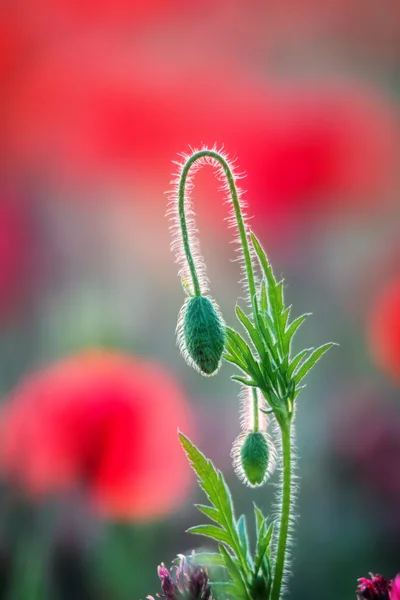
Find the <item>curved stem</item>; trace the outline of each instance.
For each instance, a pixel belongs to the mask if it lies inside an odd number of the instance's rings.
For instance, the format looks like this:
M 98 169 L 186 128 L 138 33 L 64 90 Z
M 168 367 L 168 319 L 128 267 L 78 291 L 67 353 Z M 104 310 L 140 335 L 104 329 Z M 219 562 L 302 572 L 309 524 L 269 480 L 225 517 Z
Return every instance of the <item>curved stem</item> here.
M 271 593 L 270 600 L 279 600 L 281 592 L 282 583 L 285 567 L 286 553 L 289 531 L 291 499 L 291 479 L 292 475 L 291 456 L 291 439 L 290 432 L 291 422 L 280 424 L 282 439 L 282 462 L 283 460 L 281 512 L 279 534 L 276 558 L 275 563 L 273 583 Z
M 186 162 L 183 167 L 179 183 L 178 193 L 179 213 L 180 224 L 182 235 L 184 250 L 192 278 L 195 295 L 197 296 L 201 295 L 201 286 L 197 274 L 195 264 L 191 250 L 185 212 L 185 188 L 188 175 L 190 169 L 196 161 L 204 157 L 210 157 L 217 161 L 222 167 L 227 179 L 231 196 L 243 251 L 250 295 L 252 300 L 255 296 L 256 292 L 253 268 L 246 229 L 233 174 L 226 160 L 218 152 L 211 150 L 202 150 L 193 154 Z

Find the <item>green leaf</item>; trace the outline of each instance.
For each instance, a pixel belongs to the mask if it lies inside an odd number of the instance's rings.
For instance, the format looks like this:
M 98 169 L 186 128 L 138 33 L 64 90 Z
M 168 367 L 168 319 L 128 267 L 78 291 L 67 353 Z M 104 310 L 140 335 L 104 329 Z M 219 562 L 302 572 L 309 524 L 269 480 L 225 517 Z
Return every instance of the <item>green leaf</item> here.
M 260 542 L 259 542 L 261 550 L 268 549 L 272 540 L 274 525 L 275 524 L 271 523 L 266 530 Z
M 276 279 L 275 279 L 272 268 L 262 247 L 260 243 L 256 237 L 253 232 L 250 232 L 252 243 L 259 260 L 261 266 L 263 271 L 266 278 L 267 284 L 269 288 L 275 288 L 277 285 Z
M 264 319 L 273 321 L 269 325 L 271 331 L 274 332 L 278 345 L 280 359 L 283 361 L 287 352 L 285 349 L 285 331 L 291 307 L 285 308 L 284 302 L 283 285 L 283 280 L 277 282 L 273 273 L 272 268 L 262 247 L 255 235 L 251 231 L 251 239 L 261 267 L 265 276 L 266 284 L 261 289 L 261 301 L 262 315 Z
M 228 595 L 229 600 L 243 600 L 243 593 L 234 583 L 230 582 L 211 581 L 210 583 L 212 591 L 216 591 L 219 596 L 220 593 Z
M 271 543 L 273 530 L 273 523 L 268 528 L 266 519 L 259 508 L 254 504 L 255 519 L 256 521 L 257 539 L 254 566 L 254 573 L 256 577 L 262 565 L 266 569 L 268 574 L 270 572 L 269 557 L 269 547 Z
M 201 512 L 207 516 L 212 520 L 220 524 L 220 511 L 214 507 L 207 506 L 199 504 L 195 504 L 194 506 Z
M 226 549 L 223 545 L 219 545 L 219 550 L 227 568 L 233 584 L 238 591 L 242 597 L 249 597 L 245 580 L 243 578 L 242 574 L 235 561 L 233 557 L 228 553 Z
M 226 332 L 227 336 L 226 347 L 229 353 L 236 358 L 236 356 L 243 365 L 241 368 L 252 377 L 253 381 L 260 378 L 260 370 L 258 364 L 254 358 L 249 347 L 240 335 L 235 331 L 226 326 Z
M 265 530 L 265 522 L 266 520 L 262 512 L 257 506 L 254 502 L 254 509 L 256 524 L 257 537 L 260 537 L 260 530 L 261 532 L 263 527 Z
M 228 362 L 232 363 L 245 373 L 247 374 L 247 367 L 244 362 L 228 353 L 224 352 L 222 356 L 222 358 Z
M 226 568 L 225 562 L 222 556 L 218 553 L 204 552 L 194 554 L 192 559 L 198 566 L 209 567 L 222 567 Z
M 335 344 L 333 343 L 327 343 L 313 351 L 311 355 L 307 359 L 301 366 L 294 374 L 296 384 L 298 384 L 322 356 Z
M 256 328 L 250 320 L 244 313 L 240 307 L 236 304 L 236 313 L 237 317 L 247 331 L 261 359 L 263 358 L 266 349 L 264 345 L 263 341 L 258 332 Z
M 229 534 L 225 530 L 215 526 L 211 525 L 200 525 L 189 528 L 185 532 L 197 535 L 202 535 L 213 539 L 219 542 L 223 542 L 229 545 L 231 544 L 231 538 Z
M 252 562 L 250 554 L 248 534 L 247 531 L 246 518 L 244 514 L 238 519 L 237 526 L 238 532 L 241 545 L 244 552 L 247 558 L 248 563 L 252 568 Z
M 258 387 L 258 383 L 257 383 L 250 379 L 248 379 L 244 377 L 233 375 L 235 376 L 231 376 L 231 380 L 236 381 L 244 385 L 254 387 Z
M 246 557 L 241 546 L 236 524 L 231 496 L 223 476 L 214 466 L 212 462 L 205 457 L 190 441 L 187 437 L 180 433 L 179 434 L 180 441 L 193 468 L 198 476 L 199 484 L 205 492 L 216 511 L 212 511 L 212 519 L 218 523 L 221 527 L 207 526 L 212 528 L 207 530 L 200 526 L 190 530 L 193 533 L 207 535 L 225 543 L 230 547 L 240 561 L 241 568 L 246 576 L 249 572 Z
M 291 378 L 295 370 L 299 365 L 304 357 L 310 352 L 312 352 L 313 348 L 309 348 L 311 349 L 305 349 L 299 352 L 291 361 L 288 368 L 288 377 Z
M 312 313 L 306 313 L 293 320 L 287 329 L 285 329 L 284 338 L 284 347 L 286 352 L 288 352 L 290 348 L 290 343 L 294 335 L 298 329 L 302 324 Z

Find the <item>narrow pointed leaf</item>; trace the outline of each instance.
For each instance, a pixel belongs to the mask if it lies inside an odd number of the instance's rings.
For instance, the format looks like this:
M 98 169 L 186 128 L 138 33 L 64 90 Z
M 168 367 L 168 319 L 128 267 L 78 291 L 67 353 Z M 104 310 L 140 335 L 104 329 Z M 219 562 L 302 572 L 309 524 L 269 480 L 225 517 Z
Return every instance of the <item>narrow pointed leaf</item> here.
M 232 355 L 227 353 L 223 353 L 222 358 L 227 361 L 231 363 L 238 367 L 240 370 L 247 374 L 247 365 L 242 361 L 241 361 L 237 358 L 232 356 Z
M 255 380 L 259 379 L 260 375 L 260 370 L 257 362 L 254 358 L 248 345 L 238 333 L 230 328 L 226 327 L 227 339 L 227 350 L 235 357 L 239 355 L 239 360 L 246 364 L 241 368 Z
M 198 477 L 200 485 L 205 492 L 213 506 L 219 511 L 219 517 L 222 529 L 212 526 L 207 526 L 213 528 L 204 533 L 204 529 L 195 528 L 195 533 L 199 534 L 208 535 L 212 533 L 212 537 L 229 545 L 238 558 L 240 559 L 244 569 L 247 566 L 246 559 L 241 546 L 233 510 L 233 506 L 231 496 L 223 475 L 214 466 L 190 441 L 187 437 L 180 433 L 179 434 L 180 441 L 185 451 L 190 462 Z M 215 534 L 220 537 L 215 538 Z M 215 512 L 212 516 L 216 516 Z
M 201 535 L 216 540 L 214 541 L 223 542 L 230 546 L 231 542 L 231 537 L 225 530 L 215 526 L 211 525 L 198 525 L 185 530 L 189 533 L 196 535 Z
M 248 562 L 251 564 L 251 560 L 249 546 L 249 542 L 247 530 L 246 519 L 245 515 L 241 515 L 241 516 L 238 520 L 237 527 L 240 541 L 242 548 L 244 552 L 247 557 Z
M 295 371 L 295 380 L 297 384 L 301 381 L 304 377 L 316 363 L 334 344 L 332 343 L 328 343 L 313 351 L 313 352 L 301 366 L 298 371 Z
M 231 380 L 236 381 L 244 385 L 254 387 L 258 387 L 258 384 L 252 380 L 244 377 L 233 375 L 235 376 L 231 376 Z
M 195 504 L 195 507 L 201 512 L 207 516 L 212 520 L 217 523 L 222 525 L 223 527 L 223 519 L 221 519 L 221 515 L 219 510 L 214 507 L 207 506 L 199 504 Z
M 288 372 L 288 376 L 291 377 L 296 369 L 299 365 L 305 356 L 310 352 L 312 352 L 313 348 L 309 348 L 311 349 L 305 349 L 299 352 L 291 361 L 289 365 Z
M 234 585 L 239 592 L 242 597 L 251 600 L 251 599 L 248 593 L 246 583 L 239 568 L 234 559 L 228 552 L 223 545 L 219 545 L 219 549 L 220 553 L 223 558 L 228 571 Z
M 293 320 L 289 327 L 285 330 L 284 337 L 285 350 L 289 352 L 290 344 L 291 340 L 298 329 L 311 313 L 306 313 Z
M 257 537 L 259 537 L 261 529 L 265 526 L 265 518 L 262 512 L 257 506 L 254 502 L 254 510 L 256 523 Z
M 270 524 L 268 528 L 267 528 L 265 520 L 259 532 L 260 533 L 257 540 L 257 544 L 255 562 L 254 570 L 257 575 L 262 565 L 269 557 L 269 548 L 272 540 L 273 528 L 273 524 Z M 269 562 L 268 564 L 268 571 L 269 569 Z
M 252 243 L 260 263 L 260 265 L 265 275 L 268 286 L 272 287 L 276 287 L 277 283 L 274 276 L 272 268 L 262 247 L 260 243 L 256 237 L 253 232 L 250 233 L 251 237 Z
M 266 349 L 264 345 L 263 341 L 258 332 L 256 328 L 251 322 L 249 318 L 245 315 L 241 308 L 237 304 L 236 309 L 236 314 L 239 320 L 247 331 L 261 359 L 263 358 Z
M 268 311 L 268 305 L 267 292 L 266 281 L 264 278 L 262 281 L 260 295 L 260 310 L 263 314 L 264 313 Z

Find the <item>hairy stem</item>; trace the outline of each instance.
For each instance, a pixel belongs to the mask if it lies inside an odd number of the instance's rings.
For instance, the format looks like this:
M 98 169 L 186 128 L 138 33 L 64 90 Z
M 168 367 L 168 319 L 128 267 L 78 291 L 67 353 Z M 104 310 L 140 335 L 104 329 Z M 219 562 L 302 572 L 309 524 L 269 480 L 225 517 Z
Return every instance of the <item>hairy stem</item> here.
M 190 246 L 189 236 L 188 231 L 185 212 L 185 188 L 187 179 L 190 169 L 197 160 L 206 157 L 214 158 L 223 168 L 228 183 L 233 205 L 242 247 L 244 256 L 246 272 L 249 286 L 250 297 L 254 298 L 256 294 L 254 275 L 247 234 L 233 174 L 225 158 L 217 152 L 212 150 L 201 150 L 193 154 L 186 162 L 183 167 L 179 183 L 178 193 L 179 211 L 179 216 L 184 250 L 192 278 L 195 295 L 197 296 L 201 295 L 201 288 Z
M 281 593 L 282 582 L 285 569 L 286 554 L 289 530 L 291 499 L 291 479 L 292 475 L 291 454 L 291 436 L 290 434 L 291 422 L 280 423 L 282 439 L 282 488 L 281 511 L 279 535 L 274 571 L 273 583 L 271 593 L 270 600 L 279 600 Z
M 254 433 L 259 431 L 259 416 L 258 397 L 258 393 L 257 389 L 253 387 L 252 389 L 253 399 L 253 417 L 254 421 L 253 425 L 254 429 Z

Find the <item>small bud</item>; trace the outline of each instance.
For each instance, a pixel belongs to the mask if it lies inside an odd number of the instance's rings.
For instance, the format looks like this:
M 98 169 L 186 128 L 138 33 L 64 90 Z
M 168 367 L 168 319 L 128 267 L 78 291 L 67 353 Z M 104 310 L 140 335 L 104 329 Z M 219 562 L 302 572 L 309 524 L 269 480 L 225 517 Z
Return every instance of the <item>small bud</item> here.
M 182 353 L 189 364 L 193 365 L 199 372 L 205 375 L 213 375 L 219 368 L 225 343 L 225 329 L 223 321 L 218 309 L 214 302 L 205 296 L 194 296 L 187 301 L 182 309 L 178 324 L 178 337 L 179 343 Z
M 251 486 L 257 486 L 263 484 L 266 478 L 269 464 L 270 450 L 266 438 L 261 432 L 249 432 L 246 437 L 240 452 L 241 467 L 245 478 Z

